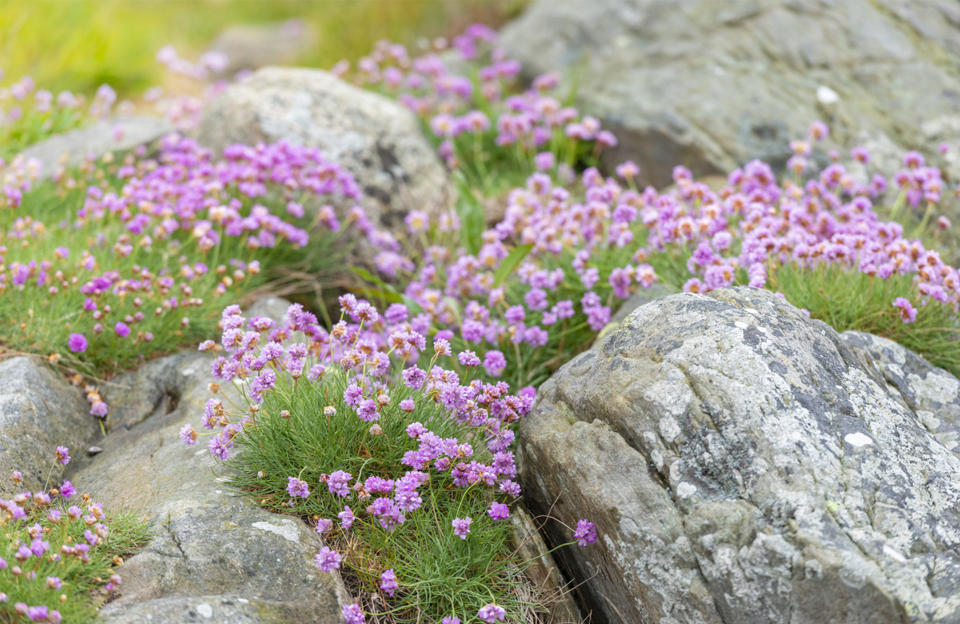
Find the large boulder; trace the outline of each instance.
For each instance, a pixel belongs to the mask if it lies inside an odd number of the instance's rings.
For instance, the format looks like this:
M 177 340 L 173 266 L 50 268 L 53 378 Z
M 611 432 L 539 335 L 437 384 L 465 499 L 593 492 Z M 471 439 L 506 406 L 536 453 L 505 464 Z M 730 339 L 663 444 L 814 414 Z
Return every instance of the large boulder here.
M 101 620 L 111 624 L 179 624 L 185 622 L 269 624 L 315 622 L 322 624 L 342 622 L 341 607 L 349 600 L 339 576 L 316 570 L 311 559 L 322 545 L 318 535 L 298 519 L 274 515 L 228 489 L 213 473 L 216 464 L 204 446 L 185 448 L 177 436 L 184 423 L 195 423 L 209 395 L 211 359 L 204 354 L 188 353 L 149 362 L 139 371 L 114 382 L 116 429 L 102 442 L 103 452 L 86 462 L 80 471 L 70 475 L 75 485 L 109 508 L 125 508 L 142 513 L 150 522 L 153 533 L 149 545 L 126 561 L 120 570 L 123 580 L 118 597 L 101 609 Z
M 960 423 L 959 380 L 889 341 L 857 333 L 840 334 L 765 290 L 743 288 L 663 297 L 637 309 L 587 351 L 561 368 L 541 389 L 534 411 L 520 424 L 520 451 L 525 498 L 535 514 L 550 512 L 569 525 L 580 517 L 595 521 L 601 539 L 590 548 L 560 551 L 564 566 L 583 586 L 584 600 L 599 622 L 702 623 L 815 623 L 960 622 L 960 464 L 956 436 Z M 547 535 L 556 543 L 570 539 L 565 529 Z
M 259 70 L 246 79 L 229 87 L 209 105 L 197 133 L 200 142 L 217 150 L 236 143 L 252 144 L 285 140 L 293 144 L 319 147 L 327 158 L 343 166 L 354 176 L 364 192 L 364 207 L 373 222 L 397 228 L 407 212 L 414 209 L 435 213 L 450 207 L 453 199 L 452 186 L 433 149 L 422 135 L 417 121 L 411 112 L 392 100 L 350 85 L 322 70 L 270 67 Z
M 697 174 L 725 171 L 755 157 L 782 164 L 788 156 L 787 141 L 799 137 L 813 119 L 830 121 L 841 143 L 863 142 L 878 147 L 916 148 L 933 153 L 939 142 L 960 140 L 960 4 L 952 0 L 844 0 L 838 3 L 813 0 L 535 0 L 523 16 L 503 29 L 501 42 L 508 54 L 520 61 L 529 74 L 560 70 L 575 76 L 579 99 L 587 112 L 598 116 L 620 139 L 619 147 L 606 153 L 612 163 L 632 157 L 642 169 L 641 177 L 655 184 L 668 184 L 673 165 L 687 165 Z M 960 159 L 948 155 L 951 174 L 960 178 Z
M 46 477 L 55 463 L 57 446 L 67 446 L 76 459 L 88 445 L 100 435 L 96 418 L 88 413 L 89 408 L 80 389 L 70 385 L 67 381 L 38 358 L 19 356 L 0 362 L 0 498 L 10 496 L 20 489 L 38 490 L 42 488 Z M 15 469 L 23 473 L 24 481 L 18 488 L 9 477 Z

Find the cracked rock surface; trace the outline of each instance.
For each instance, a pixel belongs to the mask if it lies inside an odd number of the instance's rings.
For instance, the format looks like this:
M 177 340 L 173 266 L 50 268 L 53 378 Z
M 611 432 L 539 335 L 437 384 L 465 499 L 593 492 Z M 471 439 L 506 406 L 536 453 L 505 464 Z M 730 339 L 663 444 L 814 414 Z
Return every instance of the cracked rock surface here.
M 407 212 L 413 209 L 436 213 L 451 207 L 453 198 L 452 186 L 441 163 L 424 137 L 413 114 L 401 105 L 382 96 L 355 87 L 324 71 L 295 68 L 268 67 L 257 71 L 248 78 L 229 87 L 209 105 L 198 132 L 199 143 L 218 150 L 235 143 L 255 144 L 284 140 L 293 144 L 320 148 L 325 157 L 345 167 L 356 179 L 364 194 L 364 207 L 372 221 L 388 227 L 400 227 Z
M 271 624 L 314 622 L 324 624 L 342 621 L 340 610 L 347 597 L 339 576 L 318 571 L 311 560 L 322 544 L 318 535 L 296 519 L 272 514 L 230 491 L 214 473 L 214 461 L 203 444 L 185 448 L 177 434 L 184 423 L 196 423 L 209 396 L 210 358 L 194 351 L 149 362 L 137 372 L 117 379 L 113 385 L 120 426 L 103 441 L 103 452 L 90 460 L 72 478 L 77 487 L 100 501 L 142 512 L 152 523 L 152 542 L 122 565 L 119 597 L 102 608 L 100 618 L 108 624 L 177 624 L 186 622 Z
M 545 513 L 556 500 L 553 513 L 572 526 L 578 517 L 594 520 L 600 537 L 596 545 L 558 553 L 566 569 L 584 583 L 584 597 L 597 622 L 686 623 L 817 623 L 960 622 L 960 459 L 955 441 L 960 413 L 957 379 L 890 341 L 852 331 L 842 335 L 762 289 L 724 289 L 705 295 L 675 294 L 641 306 L 584 353 L 564 366 L 542 387 L 535 410 L 521 423 L 520 447 L 525 497 L 533 513 Z M 570 539 L 564 529 L 548 535 L 556 544 Z

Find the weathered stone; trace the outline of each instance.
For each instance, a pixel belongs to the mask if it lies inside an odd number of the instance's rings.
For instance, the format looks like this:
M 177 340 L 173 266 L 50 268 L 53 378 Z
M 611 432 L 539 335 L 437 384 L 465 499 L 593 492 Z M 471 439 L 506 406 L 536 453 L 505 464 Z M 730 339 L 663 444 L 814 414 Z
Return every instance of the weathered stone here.
M 210 104 L 198 131 L 198 139 L 203 144 L 219 150 L 233 143 L 251 144 L 284 140 L 293 144 L 319 147 L 326 157 L 344 166 L 357 180 L 364 192 L 364 206 L 372 221 L 390 227 L 400 226 L 406 213 L 414 209 L 435 213 L 450 207 L 453 199 L 452 185 L 432 148 L 423 137 L 413 114 L 396 102 L 345 83 L 329 73 L 317 70 L 272 67 L 259 70 L 247 79 L 231 86 Z
M 196 423 L 209 394 L 211 357 L 195 351 L 150 362 L 129 379 L 136 382 L 128 387 L 129 396 L 115 399 L 113 410 L 121 412 L 122 426 L 102 441 L 103 452 L 88 460 L 86 466 L 72 477 L 77 487 L 115 508 L 120 506 L 144 513 L 155 532 L 148 546 L 123 564 L 120 596 L 101 609 L 101 619 L 112 624 L 207 622 L 213 624 L 243 622 L 262 624 L 342 621 L 340 610 L 348 596 L 338 576 L 318 571 L 311 560 L 321 545 L 319 536 L 298 520 L 269 513 L 227 489 L 213 473 L 215 464 L 204 445 L 187 448 L 179 441 L 178 430 L 186 423 Z
M 11 496 L 16 488 L 9 477 L 13 470 L 20 470 L 24 477 L 22 488 L 36 490 L 43 487 L 45 477 L 54 465 L 56 447 L 61 445 L 69 448 L 74 455 L 80 455 L 83 449 L 100 434 L 96 419 L 88 413 L 89 409 L 80 389 L 73 387 L 39 359 L 22 356 L 0 362 L 0 497 Z
M 617 134 L 621 144 L 605 156 L 610 164 L 631 158 L 640 166 L 642 179 L 658 185 L 669 184 L 673 165 L 687 165 L 698 175 L 727 170 L 756 157 L 781 165 L 789 155 L 787 141 L 801 136 L 813 119 L 827 120 L 840 144 L 850 146 L 866 131 L 903 149 L 921 148 L 931 155 L 942 140 L 955 145 L 960 137 L 960 65 L 956 62 L 960 39 L 960 6 L 952 0 L 845 0 L 837 3 L 818 0 L 626 0 L 536 0 L 521 18 L 505 27 L 501 41 L 508 54 L 521 62 L 530 74 L 559 70 L 575 77 L 581 105 Z M 945 163 L 952 177 L 960 177 L 959 161 Z
M 227 58 L 227 65 L 223 71 L 224 74 L 231 74 L 244 69 L 255 69 L 269 65 L 282 65 L 294 63 L 299 60 L 317 44 L 316 31 L 307 23 L 297 18 L 283 22 L 231 25 L 222 31 L 211 46 L 211 51 L 223 53 Z
M 564 366 L 542 387 L 534 411 L 521 422 L 520 449 L 525 497 L 534 514 L 551 511 L 568 525 L 583 517 L 597 523 L 599 543 L 558 555 L 579 582 L 596 621 L 680 623 L 960 622 L 960 456 L 955 452 L 957 380 L 889 342 L 852 333 L 842 336 L 766 291 L 746 288 L 665 297 L 638 308 L 589 350 Z M 550 533 L 551 542 L 569 541 L 569 534 Z
M 134 116 L 94 121 L 80 128 L 50 137 L 25 149 L 21 154 L 25 159 L 37 159 L 42 163 L 42 175 L 49 176 L 65 165 L 76 165 L 89 156 L 99 158 L 109 152 L 118 153 L 127 151 L 141 145 L 148 144 L 174 131 L 174 127 L 165 119 L 143 116 Z
M 627 300 L 622 303 L 617 311 L 611 319 L 610 325 L 618 324 L 637 308 L 659 298 L 664 297 L 677 292 L 675 289 L 658 281 L 648 288 L 644 288 L 632 294 Z
M 517 505 L 512 509 L 510 520 L 514 527 L 513 542 L 517 558 L 531 563 L 524 572 L 533 589 L 547 607 L 547 613 L 542 615 L 545 624 L 581 624 L 582 620 L 571 591 L 564 579 L 539 531 L 538 526 L 523 507 Z
M 863 353 L 865 365 L 875 367 L 878 372 L 901 397 L 916 415 L 920 422 L 947 448 L 960 456 L 960 381 L 948 372 L 933 366 L 919 355 L 888 339 L 863 332 L 849 331 L 840 334 L 841 339 L 850 347 Z

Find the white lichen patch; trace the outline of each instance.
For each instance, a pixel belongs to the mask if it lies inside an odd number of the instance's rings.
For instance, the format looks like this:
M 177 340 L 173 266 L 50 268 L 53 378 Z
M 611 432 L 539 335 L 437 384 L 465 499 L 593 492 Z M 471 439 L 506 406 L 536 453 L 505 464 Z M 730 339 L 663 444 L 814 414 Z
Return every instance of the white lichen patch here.
M 688 498 L 696 493 L 698 487 L 688 482 L 682 482 L 677 485 L 676 491 L 679 497 L 683 499 Z
M 672 443 L 681 433 L 681 429 L 676 419 L 671 416 L 665 416 L 660 419 L 659 424 L 660 433 L 666 443 Z
M 299 532 L 296 525 L 290 520 L 281 520 L 279 525 L 268 522 L 255 522 L 251 525 L 257 529 L 273 533 L 280 536 L 289 541 L 295 543 L 299 543 Z
M 847 443 L 857 448 L 873 444 L 873 440 L 868 436 L 860 432 L 856 432 L 851 434 L 846 435 L 844 439 Z
M 914 375 L 909 376 L 910 385 L 915 390 L 918 399 L 931 403 L 944 404 L 952 402 L 960 393 L 960 380 L 947 374 L 931 372 L 924 378 Z
M 213 608 L 210 604 L 206 603 L 201 603 L 196 605 L 195 609 L 198 614 L 207 620 L 213 616 Z

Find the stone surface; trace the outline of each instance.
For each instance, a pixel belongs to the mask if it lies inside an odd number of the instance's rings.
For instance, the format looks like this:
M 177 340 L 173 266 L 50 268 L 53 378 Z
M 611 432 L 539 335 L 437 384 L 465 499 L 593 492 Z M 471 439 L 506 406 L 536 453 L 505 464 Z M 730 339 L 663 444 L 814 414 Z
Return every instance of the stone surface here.
M 541 535 L 538 526 L 522 506 L 516 504 L 511 511 L 510 520 L 514 527 L 513 544 L 519 560 L 532 562 L 525 572 L 529 581 L 540 598 L 547 606 L 548 613 L 542 616 L 544 624 L 581 624 L 582 620 L 571 591 Z
M 109 152 L 124 152 L 141 145 L 150 143 L 174 131 L 173 126 L 165 119 L 143 116 L 133 116 L 94 121 L 80 128 L 50 137 L 25 149 L 21 154 L 28 159 L 33 158 L 39 160 L 43 166 L 42 173 L 47 177 L 66 164 L 74 165 L 79 163 L 89 155 L 98 158 Z
M 931 155 L 942 140 L 956 145 L 960 135 L 960 3 L 951 0 L 743 0 L 733 3 L 722 0 L 535 0 L 523 16 L 503 29 L 501 41 L 508 54 L 520 61 L 529 74 L 560 70 L 574 76 L 582 106 L 618 135 L 621 146 L 606 153 L 611 164 L 632 157 L 641 168 L 644 181 L 668 185 L 673 165 L 687 165 L 697 174 L 726 171 L 755 157 L 782 164 L 788 156 L 787 141 L 802 136 L 809 122 L 819 118 L 829 122 L 841 145 L 852 146 L 855 141 L 895 145 L 898 150 L 921 148 Z M 960 159 L 944 163 L 955 180 L 960 176 Z
M 268 65 L 281 65 L 294 63 L 312 49 L 317 43 L 316 33 L 312 27 L 302 20 L 294 19 L 283 22 L 252 24 L 238 24 L 229 26 L 220 33 L 211 46 L 211 50 L 225 54 L 228 62 L 223 74 L 231 74 L 244 69 L 255 69 Z
M 364 205 L 371 220 L 389 227 L 400 227 L 404 216 L 409 210 L 416 209 L 434 213 L 449 208 L 453 199 L 452 186 L 434 151 L 424 138 L 413 115 L 399 104 L 384 97 L 352 86 L 324 71 L 304 69 L 270 67 L 259 70 L 246 79 L 229 87 L 209 105 L 198 131 L 198 139 L 203 144 L 218 149 L 234 143 L 252 144 L 285 140 L 295 144 L 319 147 L 326 157 L 346 167 L 362 187 L 365 196 Z
M 558 552 L 563 563 L 583 585 L 583 597 L 596 622 L 715 623 L 960 622 L 960 457 L 956 452 L 957 380 L 890 342 L 852 333 L 842 336 L 764 290 L 736 289 L 665 297 L 638 308 L 590 349 L 561 368 L 541 389 L 534 411 L 521 422 L 520 451 L 525 498 L 535 515 L 551 511 L 568 525 L 583 517 L 595 521 L 600 538 L 592 547 Z M 549 532 L 552 543 L 569 541 L 569 532 Z
M 15 488 L 9 477 L 13 470 L 20 470 L 24 477 L 22 488 L 35 490 L 43 487 L 45 477 L 54 464 L 56 446 L 67 446 L 74 457 L 82 455 L 85 448 L 100 435 L 97 420 L 88 413 L 89 408 L 80 389 L 72 386 L 42 361 L 36 358 L 21 356 L 0 362 L 0 497 L 12 496 Z
M 120 572 L 124 579 L 119 597 L 101 609 L 101 621 L 112 624 L 205 622 L 210 624 L 263 623 L 341 622 L 340 609 L 348 598 L 339 577 L 316 570 L 312 558 L 321 545 L 319 536 L 298 520 L 272 514 L 228 490 L 214 472 L 214 461 L 203 444 L 186 448 L 177 436 L 184 423 L 196 424 L 207 399 L 211 357 L 193 352 L 152 361 L 128 379 L 134 380 L 122 401 L 115 400 L 113 409 L 120 412 L 120 425 L 102 442 L 103 452 L 88 460 L 83 468 L 71 477 L 78 488 L 90 493 L 94 499 L 142 512 L 150 521 L 154 534 L 149 545 L 125 562 Z

